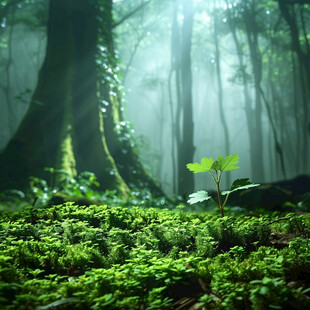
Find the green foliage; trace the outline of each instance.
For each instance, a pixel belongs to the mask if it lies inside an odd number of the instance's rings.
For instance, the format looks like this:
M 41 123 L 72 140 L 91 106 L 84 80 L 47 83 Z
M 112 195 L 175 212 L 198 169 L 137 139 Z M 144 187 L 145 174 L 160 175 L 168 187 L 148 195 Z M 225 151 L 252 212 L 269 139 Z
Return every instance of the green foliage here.
M 62 169 L 56 169 L 49 166 L 44 169 L 47 173 L 47 179 L 32 177 L 29 178 L 29 191 L 25 193 L 19 190 L 12 189 L 0 193 L 0 211 L 8 211 L 13 212 L 31 205 L 38 208 L 53 204 L 57 205 L 66 202 L 73 202 L 81 205 L 100 204 L 116 204 L 120 206 L 128 206 L 159 207 L 173 207 L 166 197 L 154 197 L 148 189 L 136 190 L 132 190 L 129 197 L 125 198 L 117 195 L 117 191 L 111 190 L 102 191 L 98 190 L 100 186 L 94 173 L 86 171 L 81 173 L 74 178 L 66 171 Z
M 211 156 L 211 158 L 201 158 L 201 164 L 197 163 L 191 163 L 187 164 L 187 168 L 194 173 L 209 172 L 211 176 L 216 184 L 218 196 L 218 203 L 216 203 L 212 197 L 205 191 L 199 191 L 190 195 L 189 198 L 188 203 L 193 204 L 199 202 L 205 201 L 210 199 L 215 205 L 219 207 L 222 217 L 224 217 L 224 207 L 230 194 L 231 193 L 238 190 L 246 189 L 260 185 L 258 184 L 249 183 L 249 179 L 238 179 L 234 181 L 229 191 L 220 192 L 220 184 L 222 172 L 235 170 L 239 168 L 239 167 L 235 165 L 239 162 L 239 158 L 237 154 L 232 154 L 223 158 L 222 156 L 218 156 L 216 160 L 213 160 Z M 222 195 L 226 196 L 224 203 L 222 203 L 221 196 Z
M 301 286 L 290 288 L 287 282 L 292 280 L 292 272 L 300 273 L 299 269 L 302 264 L 305 268 L 309 262 L 304 265 L 304 261 L 299 260 L 290 248 L 279 250 L 262 247 L 256 252 L 252 252 L 248 257 L 242 258 L 244 255 L 239 246 L 231 249 L 234 255 L 237 255 L 237 259 L 233 259 L 226 254 L 219 255 L 213 260 L 208 259 L 198 265 L 198 269 L 203 280 L 210 285 L 213 293 L 204 295 L 200 300 L 201 305 L 205 305 L 209 309 L 246 309 L 250 307 L 252 309 L 267 309 L 271 304 L 274 309 L 283 309 L 289 305 L 298 304 L 300 308 L 304 308 L 309 303 L 308 299 L 304 304 L 298 300 L 305 298 L 308 290 Z M 307 248 L 303 247 L 303 253 L 307 252 Z M 294 260 L 296 265 L 292 264 Z
M 218 156 L 216 161 L 211 158 L 202 158 L 201 160 L 201 164 L 195 163 L 191 164 L 187 164 L 187 168 L 195 173 L 204 172 L 210 172 L 211 170 L 223 172 L 224 171 L 228 171 L 237 169 L 240 167 L 234 166 L 238 163 L 239 159 L 239 158 L 237 154 L 234 154 L 227 156 L 224 159 L 222 156 Z
M 258 186 L 260 184 L 255 184 L 250 182 L 248 178 L 244 178 L 242 179 L 238 179 L 234 181 L 232 185 L 230 190 L 228 191 L 224 191 L 220 193 L 223 195 L 227 195 L 233 192 L 238 190 L 249 189 L 249 188 Z
M 192 297 L 209 309 L 246 309 L 250 307 L 261 310 L 265 305 L 282 306 L 286 302 L 295 302 L 305 309 L 309 304 L 306 287 L 303 283 L 297 287 L 289 287 L 287 283 L 308 277 L 310 268 L 310 242 L 305 237 L 305 232 L 310 230 L 310 215 L 293 217 L 288 216 L 286 220 L 276 221 L 281 214 L 267 214 L 259 218 L 237 217 L 220 217 L 205 213 L 192 213 L 155 209 L 131 208 L 100 206 L 77 206 L 71 203 L 42 208 L 27 207 L 22 211 L 1 214 L 0 221 L 0 309 L 26 309 L 25 304 L 28 308 L 49 309 L 140 309 L 173 309 L 176 302 L 182 297 Z M 283 250 L 270 247 L 271 229 L 286 234 L 291 231 L 298 226 L 296 237 Z M 201 285 L 210 293 L 206 294 Z
M 199 191 L 188 196 L 192 199 L 187 200 L 189 201 L 187 202 L 191 204 L 195 203 L 205 201 L 212 198 L 210 197 L 212 196 L 209 196 L 208 192 L 202 190 L 200 191 Z
M 238 164 L 239 158 L 237 154 L 233 154 L 228 156 L 227 155 L 224 159 L 222 156 L 218 156 L 212 167 L 214 171 L 218 170 L 222 172 L 225 171 L 229 171 L 234 170 L 240 168 L 234 165 Z
M 193 172 L 196 173 L 205 172 L 209 172 L 211 169 L 214 163 L 214 160 L 211 158 L 202 158 L 201 160 L 201 164 L 197 163 L 193 163 L 187 164 L 187 168 Z
M 34 177 L 30 177 L 30 189 L 34 196 L 39 199 L 42 204 L 46 204 L 52 197 L 55 193 L 60 192 L 73 197 L 85 197 L 89 199 L 95 198 L 99 194 L 93 189 L 99 187 L 100 185 L 96 177 L 93 173 L 86 171 L 81 173 L 75 178 L 70 177 L 69 173 L 62 169 L 57 169 L 50 167 L 46 167 L 44 170 L 50 174 L 50 179 L 48 183 L 46 180 Z

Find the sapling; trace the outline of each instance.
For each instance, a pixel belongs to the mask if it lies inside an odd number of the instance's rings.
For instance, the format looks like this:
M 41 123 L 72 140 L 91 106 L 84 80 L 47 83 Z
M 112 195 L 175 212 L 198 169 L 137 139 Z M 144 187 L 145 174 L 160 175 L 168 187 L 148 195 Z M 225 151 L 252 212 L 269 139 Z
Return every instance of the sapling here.
M 194 173 L 209 172 L 211 176 L 216 184 L 218 203 L 205 191 L 201 190 L 188 196 L 191 198 L 188 201 L 188 203 L 193 204 L 199 202 L 205 201 L 210 199 L 219 209 L 222 217 L 224 217 L 224 208 L 230 194 L 238 190 L 246 189 L 260 185 L 256 184 L 250 182 L 248 178 L 237 179 L 233 182 L 230 190 L 221 192 L 220 189 L 220 185 L 222 173 L 225 172 L 235 170 L 239 168 L 239 167 L 235 165 L 239 162 L 238 154 L 232 154 L 223 158 L 222 156 L 218 156 L 216 160 L 213 160 L 211 156 L 211 158 L 202 158 L 200 163 L 191 163 L 187 164 L 187 168 Z M 222 202 L 222 196 L 226 196 L 224 202 Z

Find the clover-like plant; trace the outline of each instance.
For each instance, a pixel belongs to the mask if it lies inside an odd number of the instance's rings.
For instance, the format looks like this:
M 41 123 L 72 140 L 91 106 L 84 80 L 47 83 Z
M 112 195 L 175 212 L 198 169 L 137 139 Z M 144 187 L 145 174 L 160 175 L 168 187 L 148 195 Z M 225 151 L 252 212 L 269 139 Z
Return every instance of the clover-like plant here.
M 238 154 L 232 154 L 223 158 L 222 156 L 218 156 L 216 160 L 213 160 L 211 156 L 211 158 L 202 158 L 200 163 L 191 163 L 187 164 L 187 168 L 194 173 L 209 172 L 213 179 L 216 184 L 218 200 L 218 204 L 206 191 L 201 190 L 188 196 L 191 198 L 188 201 L 188 203 L 193 204 L 199 202 L 205 201 L 210 199 L 220 210 L 221 214 L 221 217 L 224 217 L 224 207 L 230 194 L 235 191 L 249 188 L 254 187 L 259 185 L 250 182 L 248 178 L 240 179 L 235 180 L 232 185 L 230 190 L 226 191 L 220 192 L 220 183 L 223 172 L 235 170 L 239 168 L 239 167 L 235 165 L 239 162 Z M 222 201 L 222 195 L 226 197 L 223 204 Z

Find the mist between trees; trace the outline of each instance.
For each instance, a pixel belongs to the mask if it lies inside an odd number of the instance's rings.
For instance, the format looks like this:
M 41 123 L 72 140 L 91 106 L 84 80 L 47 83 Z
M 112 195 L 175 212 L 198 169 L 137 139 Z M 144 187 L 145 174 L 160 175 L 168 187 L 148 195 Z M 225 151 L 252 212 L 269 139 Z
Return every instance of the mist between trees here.
M 245 176 L 258 183 L 290 178 L 309 173 L 310 38 L 310 1 L 293 0 L 277 1 L 156 0 L 46 1 L 36 0 L 16 1 L 0 1 L 0 73 L 0 146 L 3 150 L 1 159 L 3 163 L 19 151 L 20 144 L 27 145 L 29 136 L 34 137 L 26 152 L 27 163 L 18 168 L 26 175 L 39 173 L 45 165 L 68 168 L 74 173 L 84 170 L 101 171 L 98 176 L 107 188 L 115 185 L 125 193 L 128 187 L 146 185 L 160 190 L 149 174 L 157 178 L 166 192 L 182 194 L 210 185 L 204 176 L 194 177 L 186 168 L 186 164 L 207 157 L 238 153 L 242 164 L 232 178 Z M 224 181 L 224 188 L 230 186 L 230 175 Z M 12 175 L 14 169 L 7 171 L 3 164 L 4 175 Z M 48 156 L 49 150 L 58 150 L 54 157 Z M 99 133 L 99 126 L 104 137 L 103 143 Z M 56 127 L 52 133 L 49 126 Z M 42 119 L 38 120 L 38 109 Z M 100 116 L 96 115 L 99 106 Z

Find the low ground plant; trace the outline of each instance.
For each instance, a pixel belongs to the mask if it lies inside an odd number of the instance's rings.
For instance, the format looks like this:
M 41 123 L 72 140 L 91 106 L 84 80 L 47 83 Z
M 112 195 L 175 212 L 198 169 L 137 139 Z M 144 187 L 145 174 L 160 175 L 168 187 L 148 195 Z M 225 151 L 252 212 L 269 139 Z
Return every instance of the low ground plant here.
M 26 207 L 23 211 L 1 213 L 0 226 L 0 309 L 7 309 L 166 309 L 175 309 L 181 306 L 184 298 L 193 305 L 200 305 L 206 309 L 264 309 L 268 305 L 281 309 L 285 304 L 302 309 L 309 307 L 310 251 L 310 242 L 304 231 L 310 231 L 310 215 L 298 216 L 297 222 L 292 222 L 293 216 L 277 213 L 251 218 L 245 216 L 221 217 L 206 213 L 185 212 L 178 209 L 174 210 L 136 207 L 131 208 L 102 206 L 78 206 L 71 203 L 42 208 Z M 293 227 L 299 227 L 289 242 L 278 247 L 271 238 L 272 234 L 292 234 Z
M 187 168 L 194 173 L 209 172 L 216 185 L 218 202 L 217 202 L 205 191 L 201 190 L 195 193 L 191 194 L 188 203 L 193 204 L 199 202 L 206 201 L 210 199 L 214 205 L 216 205 L 219 209 L 222 217 L 224 217 L 224 208 L 230 194 L 238 190 L 242 190 L 257 186 L 259 185 L 250 182 L 248 178 L 240 179 L 235 180 L 232 185 L 230 190 L 221 192 L 220 189 L 220 184 L 223 171 L 224 172 L 228 172 L 240 168 L 235 165 L 239 162 L 239 158 L 237 154 L 233 154 L 223 158 L 222 156 L 218 156 L 216 160 L 213 160 L 211 156 L 211 158 L 202 158 L 200 163 L 191 163 L 187 164 Z M 223 203 L 222 201 L 222 195 L 226 197 Z

